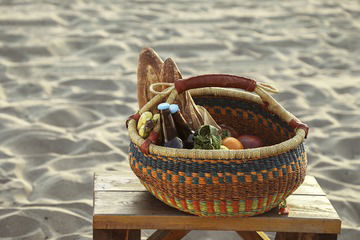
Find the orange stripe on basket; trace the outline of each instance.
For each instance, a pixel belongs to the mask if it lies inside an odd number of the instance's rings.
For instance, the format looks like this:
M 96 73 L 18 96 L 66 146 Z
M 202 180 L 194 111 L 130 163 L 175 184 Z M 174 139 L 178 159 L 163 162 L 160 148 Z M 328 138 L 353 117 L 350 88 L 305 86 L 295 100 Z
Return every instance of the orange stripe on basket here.
M 208 213 L 214 213 L 214 206 L 213 201 L 208 201 L 206 202 L 207 208 Z
M 247 199 L 245 203 L 245 210 L 246 212 L 250 212 L 251 210 L 252 204 L 252 200 Z
M 272 198 L 273 200 L 273 195 L 270 195 L 269 194 L 268 199 L 266 204 L 267 208 L 271 205 Z
M 179 175 L 172 175 L 172 180 L 174 183 L 178 183 L 179 181 Z
M 270 179 L 270 180 L 274 179 L 273 174 L 273 173 L 274 172 L 270 171 L 268 173 L 268 179 Z
M 258 201 L 258 207 L 257 205 L 258 210 L 261 210 L 263 207 L 263 203 L 264 199 L 263 198 L 259 198 Z
M 159 198 L 158 192 L 156 191 L 151 187 L 150 188 L 152 193 L 154 193 L 155 197 Z
M 200 175 L 197 173 L 192 173 L 192 177 L 198 177 Z
M 194 200 L 192 201 L 194 209 L 196 212 L 201 212 L 200 207 L 199 201 L 198 200 Z
M 258 121 L 258 115 L 254 114 L 253 115 L 254 120 L 253 121 L 257 123 L 258 123 L 259 119 Z
M 185 184 L 192 184 L 192 178 L 188 176 L 186 176 L 185 179 Z
M 163 193 L 165 192 L 161 192 L 161 195 L 164 202 L 167 203 L 168 202 L 165 194 Z
M 226 204 L 224 200 L 221 200 L 220 203 L 220 212 L 225 214 L 226 212 Z
M 263 125 L 267 127 L 269 124 L 267 119 L 263 118 L 262 117 L 263 121 Z
M 233 213 L 235 214 L 239 212 L 239 201 L 232 201 Z
M 213 108 L 207 108 L 208 112 L 211 114 L 215 114 L 215 112 Z
M 238 179 L 236 175 L 232 175 L 232 182 L 234 183 L 238 183 Z
M 247 111 L 243 111 L 243 117 L 244 119 L 248 119 L 248 112 Z
M 171 204 L 175 207 L 177 206 L 175 199 L 172 197 L 170 197 Z
M 184 210 L 188 210 L 186 202 L 183 198 L 181 201 L 180 199 L 180 202 Z

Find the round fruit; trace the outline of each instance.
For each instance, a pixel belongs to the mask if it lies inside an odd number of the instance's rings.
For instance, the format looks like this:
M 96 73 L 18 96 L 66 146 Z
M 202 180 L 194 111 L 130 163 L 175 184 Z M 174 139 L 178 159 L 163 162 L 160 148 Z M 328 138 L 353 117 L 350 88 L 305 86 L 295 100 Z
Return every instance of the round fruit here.
M 254 135 L 242 135 L 237 138 L 243 145 L 245 149 L 252 148 L 256 148 L 264 146 L 262 140 L 258 137 Z
M 222 140 L 222 145 L 223 145 L 229 149 L 236 150 L 242 149 L 244 148 L 241 142 L 237 139 L 233 137 L 227 137 Z

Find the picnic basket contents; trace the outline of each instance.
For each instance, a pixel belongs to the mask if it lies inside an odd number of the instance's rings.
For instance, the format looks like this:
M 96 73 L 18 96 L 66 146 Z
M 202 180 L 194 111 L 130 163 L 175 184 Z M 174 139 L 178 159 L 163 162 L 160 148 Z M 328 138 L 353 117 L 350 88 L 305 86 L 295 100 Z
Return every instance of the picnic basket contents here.
M 271 86 L 248 78 L 225 74 L 210 74 L 181 79 L 181 74 L 171 59 L 164 62 L 150 49 L 145 49 L 140 55 L 139 68 L 147 68 L 138 70 L 138 81 L 151 81 L 141 86 L 149 88 L 148 99 L 144 99 L 144 95 L 140 94 L 142 98 L 139 111 L 128 118 L 127 124 L 130 140 L 129 156 L 131 168 L 149 192 L 165 203 L 180 210 L 200 216 L 251 216 L 269 211 L 281 203 L 302 184 L 306 173 L 307 159 L 303 143 L 308 131 L 308 127 L 286 110 L 268 94 L 278 91 Z M 160 76 L 153 82 L 154 76 Z M 161 76 L 170 76 L 164 80 Z M 164 74 L 165 69 L 171 73 Z M 154 62 L 148 59 L 157 58 Z M 141 88 L 142 93 L 148 91 Z M 146 64 L 142 59 L 146 58 Z M 245 90 L 239 91 L 233 88 Z

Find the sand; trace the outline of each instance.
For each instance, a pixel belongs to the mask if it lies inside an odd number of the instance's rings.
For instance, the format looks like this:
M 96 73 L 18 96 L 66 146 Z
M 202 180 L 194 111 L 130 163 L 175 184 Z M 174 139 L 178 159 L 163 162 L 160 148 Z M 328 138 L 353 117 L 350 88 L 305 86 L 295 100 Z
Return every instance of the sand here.
M 92 234 L 91 226 L 92 208 L 92 176 L 94 171 L 115 170 L 129 175 L 127 158 L 128 140 L 124 122 L 128 115 L 136 111 L 136 70 L 138 53 L 145 46 L 153 47 L 163 58 L 171 57 L 176 61 L 184 76 L 208 73 L 227 73 L 241 75 L 272 83 L 282 91 L 274 98 L 311 127 L 307 143 L 309 158 L 308 173 L 316 177 L 343 219 L 343 229 L 340 239 L 357 239 L 360 235 L 360 125 L 360 4 L 356 1 L 241 1 L 230 0 L 218 1 L 114 1 L 10 1 L 2 0 L 0 4 L 0 239 L 90 239 Z M 207 232 L 204 236 L 196 231 L 184 239 L 200 239 L 221 238 L 221 233 Z M 227 235 L 232 239 L 237 239 L 236 235 Z

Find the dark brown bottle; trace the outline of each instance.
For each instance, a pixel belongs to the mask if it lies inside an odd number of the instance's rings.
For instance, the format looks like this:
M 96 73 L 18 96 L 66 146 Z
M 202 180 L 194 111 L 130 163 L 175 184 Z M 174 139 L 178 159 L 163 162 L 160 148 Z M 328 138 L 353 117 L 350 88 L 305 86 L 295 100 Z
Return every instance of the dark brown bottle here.
M 169 108 L 170 105 L 166 103 L 163 103 L 158 105 L 158 109 L 160 112 L 161 125 L 164 138 L 164 145 L 162 146 L 173 148 L 183 148 L 183 144 L 182 140 L 178 137 L 178 135 L 175 124 L 170 111 Z
M 179 107 L 175 104 L 171 104 L 169 108 L 175 123 L 176 128 L 178 133 L 178 136 L 182 139 L 184 147 L 184 148 L 189 149 L 193 149 L 194 147 L 194 135 L 195 131 L 191 129 L 191 128 L 181 113 Z

